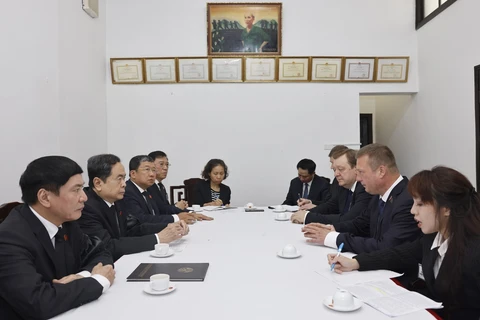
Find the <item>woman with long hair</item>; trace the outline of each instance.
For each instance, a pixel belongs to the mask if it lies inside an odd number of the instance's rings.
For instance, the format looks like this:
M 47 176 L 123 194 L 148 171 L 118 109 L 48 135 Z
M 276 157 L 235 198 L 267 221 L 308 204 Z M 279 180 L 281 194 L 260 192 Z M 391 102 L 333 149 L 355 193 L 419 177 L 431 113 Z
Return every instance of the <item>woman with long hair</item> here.
M 424 234 L 422 238 L 414 242 L 383 250 L 370 253 L 360 254 L 351 259 L 342 256 L 336 257 L 334 253 L 327 256 L 330 264 L 335 263 L 335 272 L 340 273 L 355 270 L 368 270 L 385 269 L 401 272 L 412 269 L 421 262 L 427 290 L 430 298 L 443 303 L 444 309 L 440 312 L 447 319 L 478 320 L 480 316 L 480 197 L 466 177 L 457 171 L 446 167 L 438 166 L 430 170 L 424 170 L 413 176 L 408 185 L 408 189 L 414 200 L 411 212 Z

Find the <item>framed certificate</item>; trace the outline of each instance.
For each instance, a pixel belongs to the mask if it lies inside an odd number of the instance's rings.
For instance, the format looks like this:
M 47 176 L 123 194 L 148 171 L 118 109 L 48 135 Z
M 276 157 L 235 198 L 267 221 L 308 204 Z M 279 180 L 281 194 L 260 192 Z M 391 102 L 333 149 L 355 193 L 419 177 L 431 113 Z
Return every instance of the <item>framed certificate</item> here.
M 324 82 L 341 82 L 343 74 L 343 57 L 311 57 L 311 81 Z
M 192 83 L 197 82 L 209 82 L 209 59 L 206 57 L 183 57 L 178 59 L 177 68 L 178 82 L 188 82 Z
M 375 57 L 345 57 L 344 80 L 346 82 L 373 82 L 374 80 Z
M 376 63 L 376 82 L 408 82 L 409 57 L 378 57 Z
M 243 82 L 243 57 L 211 57 L 210 67 L 211 67 L 210 73 L 212 82 Z
M 176 58 L 144 58 L 145 69 L 145 83 L 176 83 Z
M 286 82 L 309 81 L 309 64 L 310 60 L 309 57 L 280 57 L 277 59 L 278 65 L 278 81 Z
M 110 60 L 112 83 L 115 84 L 139 84 L 144 83 L 143 60 L 142 58 L 111 58 Z
M 245 57 L 245 82 L 275 82 L 277 78 L 276 59 L 275 57 Z

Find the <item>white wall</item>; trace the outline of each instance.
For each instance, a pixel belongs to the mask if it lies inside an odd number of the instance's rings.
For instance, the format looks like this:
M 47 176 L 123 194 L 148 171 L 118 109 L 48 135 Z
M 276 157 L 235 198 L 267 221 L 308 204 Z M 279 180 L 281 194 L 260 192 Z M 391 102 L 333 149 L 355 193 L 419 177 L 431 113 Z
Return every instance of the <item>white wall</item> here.
M 106 124 L 104 57 L 105 53 L 105 17 L 95 21 L 90 18 L 83 12 L 79 1 L 50 1 L 24 0 L 8 2 L 8 12 L 0 20 L 0 41 L 3 45 L 0 55 L 4 76 L 0 78 L 0 108 L 2 123 L 0 127 L 0 136 L 2 179 L 0 186 L 0 204 L 20 199 L 19 179 L 27 164 L 34 159 L 44 155 L 59 154 L 70 156 L 85 168 L 84 160 L 87 155 L 106 149 Z M 105 14 L 105 6 L 102 0 L 101 9 Z M 85 98 L 87 92 L 91 93 L 90 98 Z
M 467 176 L 475 186 L 476 181 L 475 172 L 475 135 L 474 112 L 474 66 L 480 64 L 480 45 L 474 32 L 480 24 L 476 14 L 480 11 L 480 2 L 475 0 L 464 0 L 456 2 L 446 10 L 418 30 L 419 72 L 420 89 L 414 101 L 414 106 L 409 109 L 400 123 L 393 139 L 399 147 L 396 151 L 402 156 L 402 162 L 406 164 L 405 170 L 410 176 L 422 169 L 428 168 L 440 164 L 451 166 L 459 170 Z
M 230 167 L 231 175 L 226 182 L 232 189 L 232 204 L 242 205 L 249 201 L 262 205 L 280 203 L 284 199 L 290 179 L 296 176 L 296 163 L 303 157 L 315 159 L 318 174 L 330 176 L 326 144 L 359 143 L 359 93 L 372 92 L 417 92 L 417 52 L 413 1 L 299 0 L 285 0 L 283 4 L 283 56 L 318 55 L 382 56 L 405 55 L 411 57 L 409 82 L 405 84 L 326 84 L 312 83 L 290 84 L 182 84 L 160 85 L 112 85 L 108 69 L 107 98 L 108 130 L 108 151 L 120 155 L 126 166 L 131 156 L 159 149 L 168 153 L 172 163 L 167 184 L 180 184 L 186 178 L 198 176 L 203 166 L 210 158 L 219 157 L 224 159 Z M 206 35 L 206 3 L 199 1 L 116 0 L 107 2 L 107 57 L 184 56 L 205 56 L 207 52 Z

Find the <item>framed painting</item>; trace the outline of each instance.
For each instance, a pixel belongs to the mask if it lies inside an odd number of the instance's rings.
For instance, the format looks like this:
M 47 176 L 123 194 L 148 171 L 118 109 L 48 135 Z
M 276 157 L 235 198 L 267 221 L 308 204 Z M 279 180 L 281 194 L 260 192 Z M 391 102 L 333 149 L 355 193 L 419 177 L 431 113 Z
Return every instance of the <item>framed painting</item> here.
M 246 55 L 250 54 L 255 55 L 281 55 L 282 9 L 282 3 L 207 3 L 207 33 L 208 55 L 236 55 L 241 54 Z

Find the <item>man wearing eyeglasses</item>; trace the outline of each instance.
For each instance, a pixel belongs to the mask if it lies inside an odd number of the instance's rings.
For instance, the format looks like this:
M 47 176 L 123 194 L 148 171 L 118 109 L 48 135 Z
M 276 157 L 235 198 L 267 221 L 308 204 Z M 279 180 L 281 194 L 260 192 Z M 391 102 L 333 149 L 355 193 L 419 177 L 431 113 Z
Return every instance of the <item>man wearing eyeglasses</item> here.
M 153 159 L 156 170 L 156 179 L 154 184 L 147 189 L 147 190 L 152 196 L 155 203 L 161 212 L 178 216 L 180 220 L 183 220 L 190 224 L 195 222 L 197 220 L 213 220 L 213 219 L 202 214 L 188 213 L 188 203 L 184 200 L 179 201 L 172 206 L 168 200 L 168 196 L 165 187 L 162 182 L 167 177 L 170 164 L 167 155 L 162 151 L 154 151 L 149 154 L 149 157 Z
M 168 214 L 165 212 L 160 210 L 154 200 L 152 194 L 147 190 L 155 183 L 156 175 L 156 170 L 154 160 L 150 157 L 146 155 L 139 155 L 132 158 L 129 163 L 129 173 L 130 179 L 126 182 L 125 195 L 124 197 L 128 212 L 136 216 L 141 222 L 160 223 L 168 223 L 180 221 L 178 214 Z

